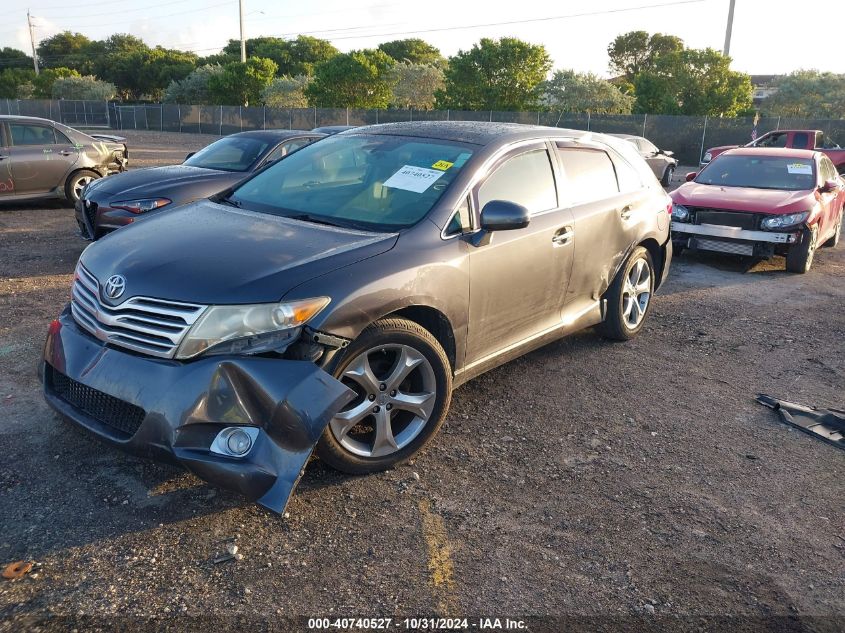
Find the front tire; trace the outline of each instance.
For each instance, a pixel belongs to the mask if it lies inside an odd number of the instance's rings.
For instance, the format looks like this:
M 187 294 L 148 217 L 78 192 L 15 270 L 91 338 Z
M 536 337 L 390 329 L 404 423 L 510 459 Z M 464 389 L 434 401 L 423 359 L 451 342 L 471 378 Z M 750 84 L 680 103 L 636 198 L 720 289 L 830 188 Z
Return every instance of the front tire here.
M 631 254 L 604 295 L 607 302 L 607 313 L 605 321 L 596 328 L 604 337 L 615 340 L 629 340 L 638 334 L 644 325 L 649 311 L 654 290 L 656 274 L 650 253 L 644 247 L 638 246 Z
M 101 177 L 98 173 L 90 170 L 80 170 L 73 173 L 67 181 L 65 185 L 65 195 L 68 201 L 74 206 L 81 196 L 82 191 L 87 184 Z
M 789 247 L 786 258 L 786 271 L 801 274 L 807 273 L 811 268 L 816 248 L 817 234 L 817 227 L 806 228 L 802 231 L 800 243 Z
M 323 433 L 315 451 L 321 460 L 338 470 L 353 474 L 364 474 L 384 470 L 409 459 L 423 448 L 433 437 L 442 425 L 450 405 L 452 386 L 451 365 L 442 347 L 433 335 L 416 323 L 402 318 L 387 318 L 372 324 L 346 349 L 334 372 L 334 376 L 357 393 L 355 399 L 335 416 Z
M 671 165 L 666 167 L 666 169 L 661 180 L 661 184 L 665 187 L 670 186 L 674 172 L 675 168 Z

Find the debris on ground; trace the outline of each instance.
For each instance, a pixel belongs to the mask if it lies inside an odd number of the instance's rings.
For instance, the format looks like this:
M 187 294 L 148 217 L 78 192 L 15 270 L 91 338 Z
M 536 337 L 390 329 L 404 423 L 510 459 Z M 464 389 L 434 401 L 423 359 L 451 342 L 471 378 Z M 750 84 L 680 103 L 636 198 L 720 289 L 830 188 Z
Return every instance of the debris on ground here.
M 845 449 L 845 411 L 837 409 L 819 409 L 775 398 L 765 394 L 759 394 L 756 399 L 760 403 L 778 412 L 786 423 L 801 431 L 809 434 L 840 448 Z
M 18 561 L 9 564 L 5 567 L 2 573 L 3 577 L 10 580 L 16 580 L 21 578 L 31 571 L 34 563 L 25 561 Z

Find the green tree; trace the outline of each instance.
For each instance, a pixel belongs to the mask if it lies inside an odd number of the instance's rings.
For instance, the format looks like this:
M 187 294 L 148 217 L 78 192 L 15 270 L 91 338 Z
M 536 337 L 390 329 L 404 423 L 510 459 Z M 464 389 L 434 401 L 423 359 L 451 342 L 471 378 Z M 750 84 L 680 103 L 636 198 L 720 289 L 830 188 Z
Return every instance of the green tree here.
M 147 97 L 153 100 L 160 100 L 166 87 L 173 81 L 182 80 L 194 70 L 197 58 L 194 54 L 159 47 L 152 49 L 140 49 L 114 52 L 107 55 L 108 69 L 104 74 L 103 78 L 117 85 L 120 94 L 123 99 L 136 100 Z
M 472 110 L 527 110 L 537 107 L 543 82 L 551 66 L 551 61 L 544 46 L 531 44 L 514 38 L 504 38 L 497 40 L 484 38 L 469 51 L 461 51 L 449 60 L 449 65 L 445 73 L 445 89 L 437 92 L 437 100 L 442 107 Z
M 387 108 L 392 98 L 392 78 L 389 72 L 395 61 L 381 50 L 363 50 L 337 55 L 316 66 L 314 73 L 314 79 L 305 90 L 310 105 L 322 107 Z
M 752 105 L 752 87 L 749 75 L 730 70 L 730 58 L 712 49 L 685 49 L 680 51 L 664 54 L 657 59 L 652 69 L 641 72 L 634 78 L 634 83 L 637 101 L 636 110 L 643 113 L 688 115 L 737 116 L 748 112 Z
M 52 87 L 52 95 L 54 99 L 90 100 L 111 100 L 116 94 L 116 87 L 111 83 L 99 80 L 96 77 L 90 76 L 72 76 L 59 78 L 54 81 Z
M 48 99 L 52 98 L 52 91 L 53 83 L 58 79 L 66 77 L 78 77 L 81 75 L 75 70 L 62 67 L 56 68 L 49 68 L 42 70 L 38 76 L 33 79 L 33 97 L 40 99 Z
M 829 72 L 820 72 L 816 70 L 799 70 L 775 80 L 774 87 L 778 90 L 763 102 L 763 107 L 768 115 L 811 118 L 815 117 L 822 118 L 845 119 L 845 74 L 836 74 Z
M 89 55 L 89 48 L 93 42 L 83 34 L 64 31 L 53 36 L 43 39 L 37 47 L 37 53 L 41 67 L 46 68 L 67 67 L 82 72 L 90 71 L 91 59 Z
M 212 76 L 208 82 L 208 92 L 213 102 L 224 105 L 240 105 L 259 104 L 261 100 L 261 94 L 274 78 L 278 65 L 270 59 L 251 57 L 245 63 L 235 62 L 224 65 L 222 73 Z
M 205 65 L 197 68 L 182 80 L 172 80 L 164 92 L 163 100 L 168 103 L 191 104 L 208 104 L 213 101 L 209 91 L 209 83 L 212 77 L 223 74 L 223 67 L 218 65 Z
M 683 42 L 679 37 L 659 33 L 651 35 L 644 31 L 632 31 L 616 37 L 607 50 L 610 61 L 610 72 L 620 75 L 629 83 L 633 83 L 636 76 L 642 72 L 653 70 L 659 56 L 681 51 L 685 48 Z
M 8 68 L 0 71 L 0 98 L 9 99 L 14 99 L 26 96 L 27 92 L 31 90 L 32 83 L 35 77 L 34 69 L 14 68 Z
M 266 87 L 262 93 L 262 99 L 265 105 L 272 107 L 285 108 L 303 108 L 308 107 L 308 101 L 305 90 L 312 79 L 306 75 L 299 75 L 295 77 L 286 77 L 276 78 Z
M 631 114 L 636 98 L 625 94 L 615 85 L 591 73 L 579 74 L 572 70 L 557 70 L 549 81 L 544 84 L 543 103 L 547 108 L 557 111 L 572 113 L 619 114 Z
M 336 56 L 339 52 L 329 41 L 301 35 L 294 40 L 287 40 L 276 37 L 262 37 L 246 39 L 246 52 L 248 57 L 260 57 L 270 59 L 276 63 L 278 68 L 277 73 L 280 76 L 312 75 L 315 66 Z M 217 63 L 227 63 L 240 60 L 240 40 L 230 40 L 221 53 L 225 57 Z
M 401 62 L 394 65 L 389 72 L 392 78 L 393 90 L 392 105 L 402 108 L 411 108 L 425 110 L 433 109 L 436 101 L 435 93 L 445 87 L 444 73 L 438 66 L 430 64 L 421 64 L 406 62 Z
M 378 49 L 384 52 L 398 62 L 407 62 L 413 64 L 436 65 L 442 66 L 445 60 L 438 49 L 420 38 L 411 38 L 386 42 L 379 45 Z
M 90 58 L 91 73 L 103 79 L 115 83 L 119 88 L 125 78 L 118 75 L 121 69 L 120 60 L 136 52 L 148 51 L 149 47 L 139 38 L 130 34 L 115 34 L 104 40 L 94 41 L 86 48 Z
M 33 68 L 33 63 L 32 58 L 22 51 L 9 47 L 0 48 L 0 69 L 13 68 Z

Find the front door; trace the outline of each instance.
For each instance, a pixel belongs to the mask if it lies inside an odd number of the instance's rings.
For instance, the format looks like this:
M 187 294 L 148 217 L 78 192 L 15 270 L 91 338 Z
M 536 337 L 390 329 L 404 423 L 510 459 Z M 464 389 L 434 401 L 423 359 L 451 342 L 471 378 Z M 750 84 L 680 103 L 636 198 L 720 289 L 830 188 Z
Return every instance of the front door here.
M 52 126 L 47 124 L 9 122 L 8 127 L 12 143 L 10 148 L 11 175 L 14 181 L 15 194 L 32 194 L 47 193 L 64 185 L 65 178 L 78 159 L 78 150 L 59 131 L 61 143 L 57 142 L 56 132 Z
M 11 172 L 11 161 L 10 144 L 5 126 L 0 122 L 0 199 L 14 194 L 14 183 Z
M 558 201 L 554 173 L 546 144 L 538 142 L 514 150 L 497 163 L 486 178 L 474 188 L 473 195 L 476 209 L 483 210 L 484 205 L 491 200 L 504 200 L 525 206 L 531 212 L 530 225 L 521 229 L 492 232 L 488 243 L 470 247 L 470 296 L 467 365 L 478 363 L 537 334 L 561 325 L 560 312 L 572 266 L 571 211 L 561 207 Z

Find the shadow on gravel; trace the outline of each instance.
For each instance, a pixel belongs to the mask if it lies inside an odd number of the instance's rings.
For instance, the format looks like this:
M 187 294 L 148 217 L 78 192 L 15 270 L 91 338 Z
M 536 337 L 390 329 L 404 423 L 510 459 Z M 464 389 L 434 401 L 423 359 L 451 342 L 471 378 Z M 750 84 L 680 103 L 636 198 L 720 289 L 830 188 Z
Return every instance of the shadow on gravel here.
M 239 495 L 208 485 L 181 467 L 129 455 L 99 440 L 75 425 L 54 414 L 41 417 L 45 437 L 40 439 L 0 435 L 0 442 L 8 446 L 14 439 L 15 453 L 29 455 L 26 460 L 0 465 L 0 503 L 7 508 L 16 508 L 16 517 L 0 518 L 0 535 L 27 533 L 26 537 L 0 543 L 0 560 L 40 559 L 74 548 L 193 519 L 220 514 L 237 508 L 273 517 L 271 513 L 249 502 Z M 347 477 L 312 459 L 295 494 L 306 498 L 319 489 L 340 485 Z

